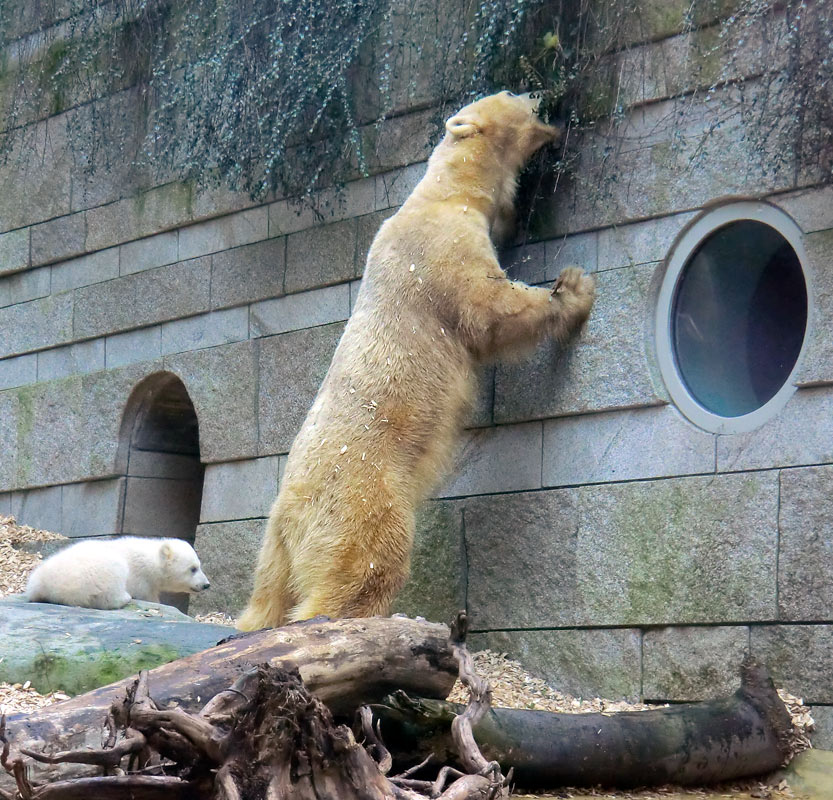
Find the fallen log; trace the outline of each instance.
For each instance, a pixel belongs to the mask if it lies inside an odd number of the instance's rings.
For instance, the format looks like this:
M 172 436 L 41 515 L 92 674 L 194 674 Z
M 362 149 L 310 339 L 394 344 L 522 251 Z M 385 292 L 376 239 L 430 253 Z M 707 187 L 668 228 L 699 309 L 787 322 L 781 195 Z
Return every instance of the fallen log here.
M 566 786 L 613 786 L 620 788 L 668 784 L 703 785 L 765 774 L 779 768 L 788 756 L 788 740 L 792 727 L 791 718 L 764 668 L 749 660 L 741 666 L 741 688 L 729 697 L 647 711 L 579 714 L 496 708 L 489 711 L 473 727 L 474 736 L 485 759 L 497 761 L 504 771 L 511 767 L 518 785 L 527 789 L 550 789 Z M 437 700 L 413 699 L 398 691 L 384 703 L 369 706 L 397 769 L 412 765 L 432 754 L 442 763 L 459 763 L 451 736 L 451 725 L 462 707 Z
M 484 759 L 471 735 L 471 723 L 488 709 L 489 689 L 473 671 L 471 657 L 463 644 L 468 620 L 462 611 L 452 628 L 451 645 L 462 682 L 471 689 L 471 701 L 451 735 L 467 769 L 463 772 L 444 767 L 431 781 L 413 779 L 409 773 L 387 777 L 392 759 L 370 724 L 357 740 L 348 726 L 336 723 L 330 710 L 305 687 L 298 671 L 260 664 L 244 672 L 233 684 L 216 695 L 196 714 L 177 707 L 161 708 L 151 697 L 147 672 L 142 672 L 124 696 L 110 707 L 107 718 L 108 740 L 98 749 L 47 753 L 9 746 L 5 722 L 0 720 L 0 766 L 13 780 L 17 796 L 26 800 L 83 800 L 87 797 L 109 800 L 129 797 L 133 800 L 264 800 L 319 800 L 323 797 L 356 800 L 478 800 L 508 797 L 507 781 L 497 764 Z M 79 763 L 100 765 L 104 774 L 93 778 L 63 779 L 40 784 L 30 779 L 31 761 L 50 764 Z M 367 724 L 371 717 L 363 705 L 359 717 Z M 13 793 L 0 789 L 1 800 L 12 800 Z
M 148 672 L 155 700 L 160 707 L 177 706 L 186 711 L 197 711 L 210 699 L 222 692 L 253 664 L 264 664 L 285 669 L 297 667 L 307 688 L 335 714 L 352 714 L 361 705 L 379 700 L 399 687 L 423 696 L 445 698 L 452 687 L 458 670 L 447 625 L 396 617 L 326 621 L 316 620 L 233 637 L 203 652 L 158 667 Z M 29 714 L 15 714 L 7 717 L 7 737 L 12 748 L 49 752 L 101 747 L 101 728 L 112 704 L 123 699 L 136 677 L 123 680 Z M 75 763 L 43 765 L 38 779 L 49 780 L 87 773 Z M 0 788 L 11 789 L 10 778 L 0 770 Z

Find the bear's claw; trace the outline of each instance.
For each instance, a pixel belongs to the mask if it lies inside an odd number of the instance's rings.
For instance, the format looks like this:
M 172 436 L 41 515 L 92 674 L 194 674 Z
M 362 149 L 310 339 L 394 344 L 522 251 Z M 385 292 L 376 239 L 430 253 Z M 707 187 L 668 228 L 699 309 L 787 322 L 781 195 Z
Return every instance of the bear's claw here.
M 592 280 L 585 276 L 582 268 L 576 267 L 567 267 L 559 275 L 553 287 L 552 292 L 553 295 L 564 293 L 566 291 L 573 293 L 581 293 L 584 288 L 583 284 Z

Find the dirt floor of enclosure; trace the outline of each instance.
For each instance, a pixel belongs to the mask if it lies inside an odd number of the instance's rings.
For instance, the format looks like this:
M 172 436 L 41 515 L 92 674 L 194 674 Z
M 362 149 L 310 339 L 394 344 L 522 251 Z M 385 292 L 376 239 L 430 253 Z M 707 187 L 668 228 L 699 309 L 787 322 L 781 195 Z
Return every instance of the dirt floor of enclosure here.
M 595 698 L 577 698 L 563 694 L 524 670 L 523 666 L 499 653 L 485 651 L 475 654 L 476 669 L 492 684 L 493 705 L 511 708 L 527 708 L 572 713 L 632 711 L 649 709 L 656 706 Z M 545 795 L 513 795 L 519 798 L 534 798 L 538 800 L 592 797 L 601 800 L 700 800 L 704 798 L 731 798 L 735 800 L 793 800 L 797 797 L 784 783 L 772 785 L 756 781 L 730 786 L 683 791 L 672 788 L 634 792 L 603 792 L 599 790 L 566 789 Z M 23 591 L 29 572 L 40 562 L 40 557 L 19 549 L 21 544 L 63 538 L 56 534 L 17 525 L 13 518 L 0 516 L 0 596 Z M 0 684 L 0 711 L 29 711 L 67 698 L 66 694 L 55 692 L 49 695 L 40 695 L 26 684 Z M 800 700 L 781 692 L 793 718 L 794 729 L 793 748 L 795 753 L 809 746 L 809 733 L 812 729 L 812 718 Z M 227 614 L 206 615 L 200 621 L 230 624 L 234 621 Z M 467 699 L 467 694 L 458 681 L 449 699 L 464 703 Z

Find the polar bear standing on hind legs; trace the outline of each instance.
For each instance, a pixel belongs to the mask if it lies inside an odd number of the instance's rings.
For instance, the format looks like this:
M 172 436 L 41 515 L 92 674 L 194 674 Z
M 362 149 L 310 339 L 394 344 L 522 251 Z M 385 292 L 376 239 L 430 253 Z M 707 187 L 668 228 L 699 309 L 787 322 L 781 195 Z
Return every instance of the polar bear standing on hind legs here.
M 503 227 L 513 208 L 518 173 L 534 151 L 557 138 L 558 130 L 538 120 L 535 100 L 505 92 L 471 103 L 446 122 L 446 134 L 429 159 L 426 174 L 399 211 L 382 225 L 371 247 L 358 299 L 317 397 L 291 449 L 280 492 L 272 507 L 258 563 L 254 591 L 237 627 L 247 631 L 326 614 L 332 618 L 386 614 L 408 573 L 416 510 L 448 468 L 454 443 L 475 393 L 475 364 L 528 349 L 547 336 L 564 339 L 583 325 L 594 299 L 594 282 L 575 267 L 563 270 L 552 291 L 509 280 L 499 264 L 490 234 Z

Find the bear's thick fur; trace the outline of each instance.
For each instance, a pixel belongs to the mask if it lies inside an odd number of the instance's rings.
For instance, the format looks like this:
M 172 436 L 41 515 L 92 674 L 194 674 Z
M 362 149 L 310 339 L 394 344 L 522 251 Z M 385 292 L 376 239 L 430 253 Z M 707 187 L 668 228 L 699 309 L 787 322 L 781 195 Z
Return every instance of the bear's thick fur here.
M 534 152 L 559 134 L 537 118 L 535 100 L 505 92 L 469 104 L 446 123 L 447 133 L 430 158 L 426 174 L 399 211 L 382 225 L 370 249 L 359 296 L 317 397 L 291 449 L 280 492 L 272 507 L 258 563 L 254 591 L 237 627 L 251 630 L 322 615 L 337 617 L 385 614 L 408 573 L 416 510 L 446 470 L 457 434 L 474 395 L 476 363 L 528 348 L 547 336 L 565 338 L 586 320 L 593 302 L 594 283 L 577 268 L 563 270 L 552 291 L 509 280 L 499 265 L 491 234 L 511 217 L 519 170 Z
M 160 592 L 198 592 L 209 587 L 208 580 L 203 572 L 197 555 L 191 545 L 180 539 L 125 537 L 112 540 L 85 540 L 65 548 L 47 559 L 35 569 L 29 578 L 26 591 L 27 599 L 32 602 L 44 602 L 100 609 L 119 609 L 132 599 L 159 602 Z

